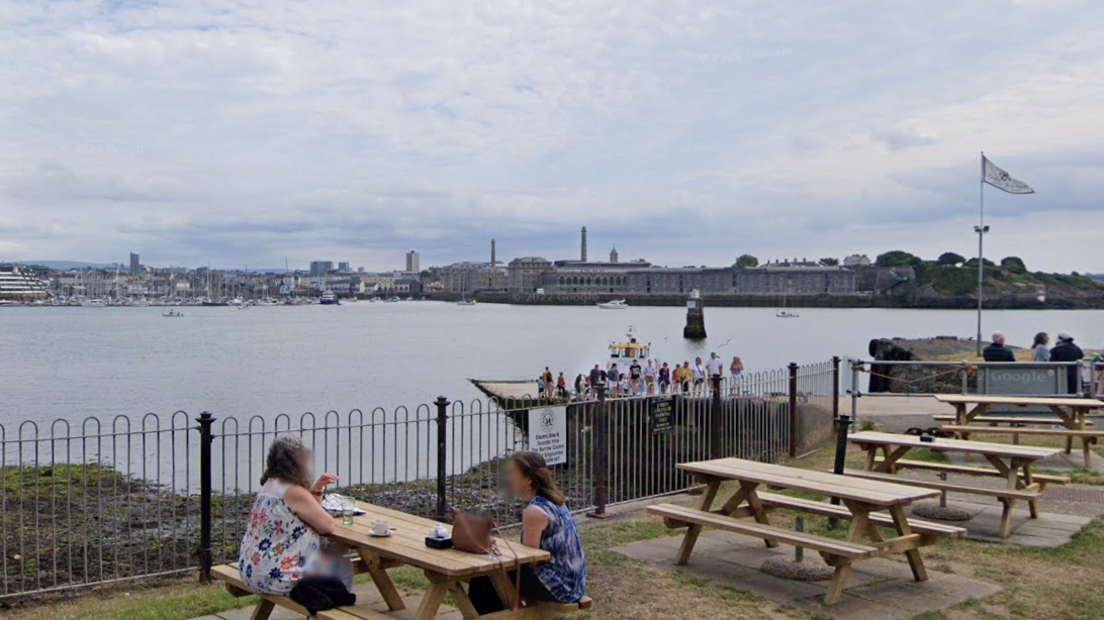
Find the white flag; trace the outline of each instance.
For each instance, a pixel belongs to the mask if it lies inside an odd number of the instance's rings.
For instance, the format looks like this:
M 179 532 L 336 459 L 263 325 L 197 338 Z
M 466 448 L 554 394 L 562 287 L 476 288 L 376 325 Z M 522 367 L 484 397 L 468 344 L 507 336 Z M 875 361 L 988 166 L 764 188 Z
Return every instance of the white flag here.
M 1019 180 L 1014 178 L 1005 171 L 994 164 L 983 155 L 983 177 L 982 181 L 1009 193 L 1016 194 L 1031 194 L 1035 192 L 1030 186 Z

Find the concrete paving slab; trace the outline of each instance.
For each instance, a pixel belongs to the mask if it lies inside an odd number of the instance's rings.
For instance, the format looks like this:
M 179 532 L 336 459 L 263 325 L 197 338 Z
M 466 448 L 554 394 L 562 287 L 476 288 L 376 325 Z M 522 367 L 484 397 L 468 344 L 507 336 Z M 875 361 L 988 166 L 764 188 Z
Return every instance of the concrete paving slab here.
M 688 566 L 674 567 L 676 542 L 682 541 L 680 535 L 662 540 L 637 541 L 611 550 L 648 563 L 658 568 L 707 580 L 722 586 L 754 594 L 784 605 L 843 620 L 908 620 L 922 613 L 943 609 L 999 591 L 999 586 L 956 575 L 930 572 L 930 581 L 915 583 L 907 563 L 886 559 L 878 559 L 855 563 L 842 602 L 829 608 L 821 602 L 829 582 L 804 582 L 788 580 L 761 572 L 759 568 L 766 558 L 781 556 L 792 557 L 793 548 L 787 545 L 766 549 L 758 539 L 728 533 L 723 539 L 714 537 L 707 552 L 693 554 Z M 814 555 L 806 561 L 822 561 Z

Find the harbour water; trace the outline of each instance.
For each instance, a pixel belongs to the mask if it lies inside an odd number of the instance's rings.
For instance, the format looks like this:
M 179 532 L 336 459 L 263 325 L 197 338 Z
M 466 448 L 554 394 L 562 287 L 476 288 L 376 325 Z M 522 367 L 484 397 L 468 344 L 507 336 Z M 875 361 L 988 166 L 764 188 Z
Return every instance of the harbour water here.
M 251 308 L 184 308 L 184 318 L 163 318 L 159 308 L 0 308 L 0 423 L 9 428 L 23 421 L 81 420 L 89 415 L 107 419 L 120 414 L 136 417 L 148 412 L 167 414 L 179 410 L 271 419 L 278 415 L 416 405 L 444 395 L 453 400 L 480 398 L 468 379 L 533 379 L 546 365 L 569 378 L 606 358 L 606 343 L 622 337 L 630 324 L 660 359 L 680 362 L 714 350 L 727 359 L 739 353 L 749 371 L 777 369 L 790 362 L 824 361 L 833 355 L 866 357 L 866 343 L 873 337 L 972 336 L 976 315 L 967 311 L 836 309 L 798 309 L 800 319 L 776 319 L 774 309 L 706 308 L 707 340 L 695 343 L 683 340 L 684 308 L 663 307 L 608 311 L 590 307 L 513 306 L 486 304 L 464 307 L 439 302 L 359 303 L 330 306 Z M 1003 329 L 1011 344 L 1026 346 L 1036 331 L 1071 331 L 1084 347 L 1097 349 L 1104 337 L 1104 311 L 993 311 L 985 313 L 985 330 Z

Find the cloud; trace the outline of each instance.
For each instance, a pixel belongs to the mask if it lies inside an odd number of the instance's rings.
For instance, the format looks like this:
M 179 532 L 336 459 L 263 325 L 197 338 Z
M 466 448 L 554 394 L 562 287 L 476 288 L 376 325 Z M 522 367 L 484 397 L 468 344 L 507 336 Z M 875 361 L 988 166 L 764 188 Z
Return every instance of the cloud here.
M 923 2 L 901 2 L 888 9 L 859 0 L 838 0 L 804 10 L 761 3 L 643 2 L 628 10 L 612 0 L 562 6 L 504 2 L 305 4 L 288 0 L 263 3 L 147 2 L 74 0 L 58 4 L 6 3 L 0 9 L 0 221 L 9 231 L 0 258 L 67 258 L 111 263 L 138 249 L 148 264 L 303 264 L 312 259 L 348 260 L 373 268 L 400 265 L 404 250 L 420 249 L 426 265 L 483 257 L 493 236 L 503 257 L 537 254 L 558 258 L 576 255 L 578 228 L 587 224 L 594 249 L 616 244 L 623 254 L 669 264 L 727 264 L 746 250 L 764 257 L 872 253 L 895 229 L 921 253 L 946 248 L 945 228 L 965 224 L 977 208 L 977 153 L 982 150 L 1040 191 L 1029 198 L 992 195 L 994 228 L 1007 230 L 1032 266 L 1090 271 L 1104 259 L 1099 243 L 1071 253 L 1052 253 L 1033 241 L 1036 237 L 1080 233 L 1079 217 L 1095 217 L 1104 186 L 1099 164 L 1104 127 L 1096 119 L 1104 92 L 1104 49 L 1091 25 L 1104 16 L 1104 7 L 1087 0 L 1064 0 L 1061 12 L 1046 3 L 994 0 L 933 11 Z

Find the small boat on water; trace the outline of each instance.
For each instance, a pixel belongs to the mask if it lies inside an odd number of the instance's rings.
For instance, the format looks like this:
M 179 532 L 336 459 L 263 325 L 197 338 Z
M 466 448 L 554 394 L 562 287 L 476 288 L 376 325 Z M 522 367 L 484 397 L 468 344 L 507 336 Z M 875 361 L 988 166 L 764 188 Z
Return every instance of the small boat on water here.
M 396 303 L 401 301 L 401 298 L 400 298 L 396 296 L 385 300 L 385 303 Z
M 641 360 L 641 364 L 645 360 L 651 358 L 651 343 L 641 343 L 636 336 L 634 327 L 629 326 L 626 333 L 626 340 L 621 342 L 615 341 L 610 342 L 608 346 L 609 354 L 609 359 L 607 366 L 627 360 Z M 621 368 L 623 372 L 627 372 L 627 364 Z
M 171 308 L 166 311 L 163 311 L 161 314 L 162 317 L 170 318 L 178 318 L 184 316 L 182 312 L 174 309 L 175 308 Z
M 336 295 L 333 291 L 328 290 L 324 291 L 320 299 L 320 305 L 340 305 L 340 301 Z
M 623 298 L 622 300 L 612 300 L 608 302 L 604 303 L 597 304 L 597 307 L 601 309 L 612 310 L 621 310 L 630 308 Z
M 101 299 L 95 298 L 97 299 L 90 299 L 79 302 L 81 307 L 106 307 L 107 304 Z
M 776 313 L 776 318 L 799 318 L 800 316 L 799 314 L 793 313 L 783 310 Z

